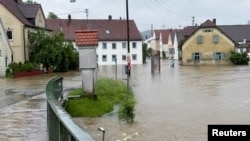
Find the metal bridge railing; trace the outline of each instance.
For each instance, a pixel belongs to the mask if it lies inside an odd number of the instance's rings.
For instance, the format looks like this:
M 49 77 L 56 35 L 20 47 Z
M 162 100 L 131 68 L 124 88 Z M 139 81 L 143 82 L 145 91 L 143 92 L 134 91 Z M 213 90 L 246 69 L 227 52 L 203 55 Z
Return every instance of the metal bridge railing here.
M 73 121 L 71 117 L 64 109 L 61 105 L 58 100 L 61 97 L 63 89 L 63 78 L 61 77 L 56 77 L 51 80 L 48 83 L 46 87 L 47 103 L 47 125 L 48 137 L 49 141 L 95 141 L 92 136 L 81 128 Z

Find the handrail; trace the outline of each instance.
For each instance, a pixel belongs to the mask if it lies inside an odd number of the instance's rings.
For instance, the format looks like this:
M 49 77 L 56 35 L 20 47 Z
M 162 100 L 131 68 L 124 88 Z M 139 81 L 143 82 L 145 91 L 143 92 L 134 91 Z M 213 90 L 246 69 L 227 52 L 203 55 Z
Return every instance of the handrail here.
M 49 141 L 94 141 L 93 137 L 74 122 L 71 117 L 64 109 L 58 101 L 62 94 L 63 88 L 62 82 L 63 78 L 61 77 L 56 77 L 51 80 L 48 83 L 46 87 L 47 103 L 47 125 L 48 135 Z

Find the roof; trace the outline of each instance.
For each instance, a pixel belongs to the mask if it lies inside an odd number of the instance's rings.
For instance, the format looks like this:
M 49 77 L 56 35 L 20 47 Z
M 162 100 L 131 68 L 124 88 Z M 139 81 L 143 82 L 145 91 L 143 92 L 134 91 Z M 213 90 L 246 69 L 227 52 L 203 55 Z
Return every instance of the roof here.
M 31 18 L 35 18 L 35 15 L 38 11 L 41 6 L 40 4 L 26 4 L 21 1 L 23 0 L 0 0 L 0 4 L 1 4 L 6 8 L 18 19 L 24 24 L 28 26 L 36 26 L 27 19 Z
M 98 44 L 98 34 L 96 30 L 79 30 L 75 31 L 75 41 L 77 46 L 97 46 Z
M 209 20 L 205 21 L 204 23 L 197 27 L 195 26 L 188 27 L 189 29 L 188 31 L 186 28 L 186 31 L 183 31 L 187 33 L 183 33 L 186 34 L 183 36 L 187 39 L 196 33 L 196 31 L 197 31 L 203 28 L 215 28 L 217 29 L 226 36 L 235 44 L 236 44 L 236 42 L 234 38 L 233 38 L 223 30 L 217 26 L 216 25 L 215 23 Z M 192 33 L 188 35 L 187 31 L 188 32 Z
M 38 12 L 41 7 L 41 5 L 39 4 L 21 4 L 23 5 L 18 5 L 18 7 L 23 13 L 26 18 L 36 18 Z
M 98 40 L 101 41 L 123 41 L 127 40 L 127 24 L 126 20 L 118 19 L 120 20 L 110 19 L 100 19 L 102 20 L 96 19 L 87 19 L 89 20 L 83 19 L 47 19 L 46 23 L 46 27 L 53 30 L 53 33 L 64 32 L 66 40 L 69 40 L 74 41 L 75 39 L 75 31 L 78 30 L 97 30 L 98 32 Z M 134 21 L 135 20 L 129 20 L 130 36 L 130 40 L 133 41 L 142 41 L 142 38 L 140 33 Z
M 202 28 L 211 27 L 216 27 L 220 29 L 223 33 L 229 37 L 235 42 L 243 42 L 244 38 L 246 41 L 250 41 L 250 25 L 218 25 L 216 26 L 213 21 L 208 20 L 204 23 L 200 25 L 202 26 L 188 26 L 183 29 L 182 36 L 186 38 L 187 37 L 191 35 L 197 28 L 204 27 Z
M 237 42 L 243 42 L 243 39 L 246 39 L 246 41 L 250 41 L 250 25 L 220 25 L 222 26 L 218 26 L 218 27 L 234 40 Z
M 156 39 L 160 39 L 160 34 L 162 37 L 162 43 L 164 44 L 168 44 L 168 42 L 170 31 L 168 30 L 155 30 L 155 33 Z
M 205 21 L 202 25 L 201 23 L 200 27 L 216 27 L 216 24 L 210 20 Z

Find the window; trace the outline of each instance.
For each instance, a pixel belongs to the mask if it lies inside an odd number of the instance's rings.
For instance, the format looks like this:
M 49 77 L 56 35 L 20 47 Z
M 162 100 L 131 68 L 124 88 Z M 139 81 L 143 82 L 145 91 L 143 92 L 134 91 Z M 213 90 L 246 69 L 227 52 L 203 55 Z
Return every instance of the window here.
M 213 43 L 216 44 L 219 42 L 219 36 L 218 35 L 214 35 L 213 38 Z
M 201 35 L 197 37 L 197 44 L 202 44 L 203 42 L 203 35 L 202 37 Z
M 132 46 L 135 50 L 137 46 L 136 42 L 135 41 L 134 43 L 133 41 Z
M 192 53 L 192 59 L 195 60 L 201 60 L 202 58 L 202 54 L 200 53 Z
M 107 49 L 107 43 L 102 43 L 102 49 L 105 50 Z
M 132 55 L 132 60 L 136 61 L 137 59 L 137 55 L 135 54 Z
M 204 29 L 203 32 L 208 33 L 209 32 L 213 32 L 213 30 L 211 29 Z
M 122 48 L 125 49 L 127 48 L 126 42 L 122 42 Z
M 107 55 L 102 55 L 102 60 L 103 62 L 107 62 Z
M 116 49 L 116 43 L 112 43 L 112 49 Z
M 112 55 L 112 61 L 115 62 L 117 57 L 115 56 L 117 55 Z
M 9 40 L 13 40 L 13 34 L 12 30 L 7 30 L 7 36 Z
M 224 59 L 224 53 L 220 52 L 214 52 L 213 54 L 213 58 L 216 60 L 220 60 Z
M 126 55 L 122 55 L 122 61 L 126 61 Z

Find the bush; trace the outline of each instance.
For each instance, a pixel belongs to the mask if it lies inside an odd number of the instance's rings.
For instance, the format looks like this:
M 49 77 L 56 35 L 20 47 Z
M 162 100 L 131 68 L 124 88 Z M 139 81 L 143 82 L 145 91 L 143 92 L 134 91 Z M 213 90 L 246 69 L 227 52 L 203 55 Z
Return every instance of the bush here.
M 14 62 L 9 64 L 7 69 L 6 70 L 6 77 L 14 77 L 14 73 L 25 71 L 31 72 L 30 71 L 34 70 L 34 65 L 31 63 L 27 61 L 23 63 L 19 62 L 19 63 Z
M 231 62 L 235 65 L 248 65 L 249 59 L 248 54 L 247 56 L 247 52 L 243 53 L 243 54 L 233 51 L 231 51 L 230 58 L 229 58 Z

